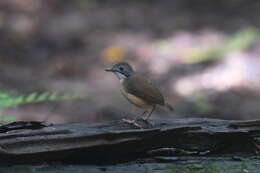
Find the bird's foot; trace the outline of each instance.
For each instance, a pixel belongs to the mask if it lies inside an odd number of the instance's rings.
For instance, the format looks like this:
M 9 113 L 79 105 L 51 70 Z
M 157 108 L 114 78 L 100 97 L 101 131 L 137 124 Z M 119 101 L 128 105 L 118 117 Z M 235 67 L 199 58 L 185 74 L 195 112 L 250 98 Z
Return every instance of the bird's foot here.
M 137 123 L 136 120 L 134 120 L 122 119 L 122 122 L 132 125 L 138 128 L 142 129 L 142 126 Z
M 146 123 L 152 126 L 154 126 L 154 125 L 149 119 L 149 117 L 141 117 L 141 121 L 142 120 Z

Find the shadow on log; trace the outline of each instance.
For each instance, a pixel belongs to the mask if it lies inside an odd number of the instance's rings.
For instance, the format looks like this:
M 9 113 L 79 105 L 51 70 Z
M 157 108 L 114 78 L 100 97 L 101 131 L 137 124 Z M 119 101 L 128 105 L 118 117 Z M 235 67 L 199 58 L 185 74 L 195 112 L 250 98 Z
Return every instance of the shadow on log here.
M 189 119 L 154 119 L 154 127 L 149 127 L 140 120 L 140 123 L 146 128 L 142 129 L 137 129 L 121 122 L 117 121 L 105 124 L 95 124 L 91 125 L 80 123 L 73 124 L 49 125 L 39 122 L 17 122 L 6 125 L 0 127 L 0 163 L 37 163 L 57 161 L 64 163 L 81 163 L 98 164 L 117 163 L 164 156 L 191 156 L 195 157 L 226 156 L 253 156 L 258 154 L 259 146 L 259 141 L 257 140 L 260 135 L 260 121 L 237 121 L 197 118 L 191 118 Z

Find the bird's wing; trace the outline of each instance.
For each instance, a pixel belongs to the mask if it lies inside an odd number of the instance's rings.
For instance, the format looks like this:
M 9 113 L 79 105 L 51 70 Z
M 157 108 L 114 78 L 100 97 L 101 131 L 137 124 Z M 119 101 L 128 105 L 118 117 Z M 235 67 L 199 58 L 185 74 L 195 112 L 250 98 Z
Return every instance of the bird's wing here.
M 140 98 L 151 104 L 157 104 L 164 105 L 164 100 L 163 96 L 158 88 L 154 87 L 151 82 L 147 81 L 146 79 L 136 75 L 132 75 L 131 77 L 125 79 L 123 83 L 123 86 L 124 88 L 127 92 Z

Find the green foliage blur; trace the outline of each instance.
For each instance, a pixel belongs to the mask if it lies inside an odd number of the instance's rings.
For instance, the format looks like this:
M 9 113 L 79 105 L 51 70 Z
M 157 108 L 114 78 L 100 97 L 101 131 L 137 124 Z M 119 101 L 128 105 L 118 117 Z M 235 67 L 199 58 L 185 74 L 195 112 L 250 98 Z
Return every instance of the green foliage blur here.
M 46 92 L 40 93 L 34 92 L 30 94 L 26 95 L 17 96 L 13 96 L 7 92 L 3 91 L 0 91 L 0 112 L 3 112 L 6 108 L 10 108 L 17 107 L 23 105 L 31 104 L 35 104 L 43 102 L 63 101 L 68 100 L 80 99 L 84 98 L 81 94 L 75 93 L 68 93 L 62 94 L 62 95 L 55 92 Z M 10 123 L 16 120 L 16 118 L 12 116 L 4 116 L 4 117 L 0 119 L 0 124 L 3 124 Z

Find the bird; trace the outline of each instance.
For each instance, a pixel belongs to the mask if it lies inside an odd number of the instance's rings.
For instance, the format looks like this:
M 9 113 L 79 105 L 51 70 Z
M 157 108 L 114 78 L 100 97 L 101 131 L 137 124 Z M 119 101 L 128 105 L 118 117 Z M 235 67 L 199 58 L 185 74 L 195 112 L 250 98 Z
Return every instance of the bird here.
M 119 80 L 121 84 L 121 89 L 120 89 L 122 94 L 129 102 L 138 107 L 143 109 L 145 111 L 141 114 L 136 116 L 136 118 L 132 120 L 124 119 L 121 120 L 124 122 L 141 128 L 141 126 L 136 121 L 140 118 L 149 124 L 149 120 L 152 114 L 158 105 L 167 107 L 170 111 L 174 111 L 174 109 L 169 103 L 165 102 L 164 97 L 160 90 L 156 87 L 148 80 L 143 76 L 137 73 L 129 63 L 125 62 L 119 62 L 115 64 L 110 68 L 105 69 L 105 71 L 114 73 Z M 147 113 L 149 114 L 145 117 L 141 117 Z

